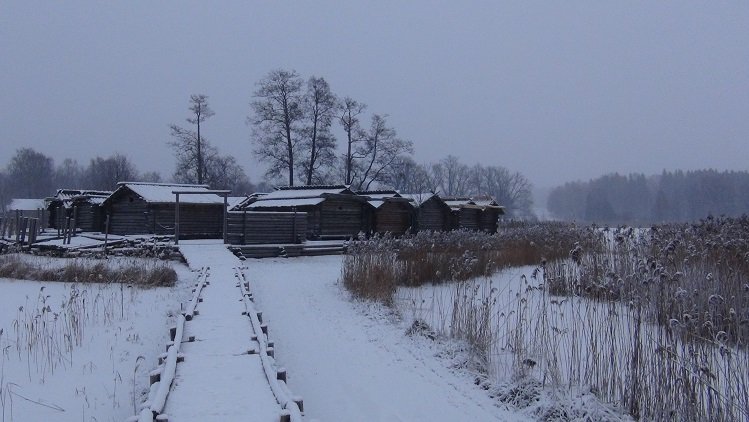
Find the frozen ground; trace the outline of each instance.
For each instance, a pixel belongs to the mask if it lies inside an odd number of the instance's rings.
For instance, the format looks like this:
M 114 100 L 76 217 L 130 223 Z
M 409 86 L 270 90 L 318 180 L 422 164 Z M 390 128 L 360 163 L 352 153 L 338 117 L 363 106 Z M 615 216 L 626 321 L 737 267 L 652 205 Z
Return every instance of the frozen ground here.
M 96 284 L 45 282 L 0 279 L 0 342 L 2 370 L 0 376 L 2 421 L 121 421 L 133 414 L 133 389 L 138 403 L 140 394 L 147 389 L 148 375 L 168 338 L 167 326 L 172 314 L 189 291 L 185 284 L 193 281 L 194 276 L 184 265 L 174 264 L 179 276 L 178 285 L 172 288 L 135 289 L 115 284 Z
M 248 278 L 254 287 L 260 307 L 269 326 L 271 339 L 275 340 L 277 361 L 288 369 L 290 389 L 304 398 L 306 418 L 328 421 L 354 420 L 359 421 L 458 421 L 527 420 L 523 417 L 500 408 L 483 390 L 473 384 L 469 374 L 447 369 L 445 362 L 434 356 L 440 352 L 431 341 L 420 337 L 412 338 L 404 334 L 405 328 L 382 308 L 353 302 L 338 281 L 342 265 L 340 256 L 246 260 Z

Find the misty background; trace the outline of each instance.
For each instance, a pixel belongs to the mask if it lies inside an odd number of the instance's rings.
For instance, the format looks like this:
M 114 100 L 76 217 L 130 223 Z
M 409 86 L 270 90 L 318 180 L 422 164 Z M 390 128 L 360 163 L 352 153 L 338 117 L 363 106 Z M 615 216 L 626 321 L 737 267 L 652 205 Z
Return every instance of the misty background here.
M 57 4 L 5 2 L 0 5 L 0 138 L 0 165 L 7 170 L 19 148 L 31 148 L 54 159 L 57 167 L 68 157 L 89 168 L 92 160 L 124 156 L 151 179 L 171 180 L 177 167 L 169 125 L 186 123 L 190 94 L 207 94 L 215 115 L 204 123 L 203 134 L 221 153 L 233 157 L 256 187 L 269 167 L 252 156 L 251 102 L 258 83 L 273 69 L 295 69 L 302 77 L 323 76 L 337 96 L 349 96 L 368 105 L 366 122 L 373 113 L 384 114 L 401 139 L 413 142 L 413 161 L 427 169 L 451 156 L 467 166 L 499 167 L 522 174 L 535 188 L 537 207 L 545 202 L 547 192 L 570 181 L 588 185 L 603 175 L 638 173 L 648 180 L 648 207 L 653 210 L 663 172 L 708 170 L 746 172 L 749 153 L 749 48 L 749 4 L 742 2 L 711 3 L 697 2 L 573 2 L 569 3 L 439 2 L 315 3 L 177 2 L 105 4 L 73 1 Z M 559 217 L 584 219 L 598 214 L 579 210 Z M 743 189 L 738 181 L 722 193 L 732 198 Z M 343 133 L 336 124 L 332 129 L 341 150 Z

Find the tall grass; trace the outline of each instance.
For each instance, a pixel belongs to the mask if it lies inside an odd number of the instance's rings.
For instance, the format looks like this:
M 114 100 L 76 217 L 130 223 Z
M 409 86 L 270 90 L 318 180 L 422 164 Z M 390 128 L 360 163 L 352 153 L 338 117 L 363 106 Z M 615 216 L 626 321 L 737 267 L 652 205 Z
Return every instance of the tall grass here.
M 16 254 L 0 256 L 0 278 L 8 278 L 41 281 L 77 282 L 100 283 L 121 283 L 145 287 L 172 286 L 176 283 L 177 274 L 169 263 L 157 260 L 131 259 L 112 261 L 105 261 L 82 258 L 78 259 L 53 260 L 48 258 L 23 256 Z
M 566 256 L 568 251 L 576 245 L 594 245 L 595 231 L 588 229 L 579 229 L 574 225 L 562 223 L 549 223 L 530 225 L 517 223 L 511 227 L 504 228 L 494 235 L 470 231 L 435 232 L 425 231 L 415 235 L 396 238 L 385 236 L 351 243 L 344 261 L 341 280 L 346 287 L 359 297 L 391 303 L 396 286 L 418 286 L 428 283 L 440 283 L 491 275 L 500 269 L 515 266 L 532 265 Z
M 567 227 L 572 232 L 540 241 L 539 266 L 530 279 L 524 276 L 513 285 L 499 285 L 487 275 L 506 265 L 529 262 L 521 260 L 496 260 L 498 248 L 481 248 L 482 244 L 466 242 L 457 235 L 455 249 L 470 259 L 454 260 L 448 266 L 449 276 L 435 278 L 441 282 L 453 281 L 448 294 L 426 311 L 441 334 L 464 340 L 498 385 L 513 384 L 495 394 L 500 400 L 530 407 L 545 388 L 588 392 L 641 420 L 725 421 L 749 419 L 749 355 L 746 347 L 749 318 L 749 221 L 742 219 L 709 219 L 693 225 L 658 226 L 650 230 L 583 228 Z M 344 273 L 361 280 L 349 280 L 346 285 L 356 285 L 363 279 L 371 283 L 364 293 L 379 288 L 378 279 L 389 286 L 386 291 L 417 284 L 408 279 L 407 269 L 426 272 L 422 280 L 435 279 L 434 265 L 416 262 L 439 248 L 424 241 L 418 243 L 422 250 L 402 254 L 402 246 L 387 238 L 381 245 L 364 245 L 352 249 L 344 261 Z M 536 410 L 540 420 L 566 420 L 576 417 L 592 417 L 585 411 L 559 405 Z M 536 244 L 535 232 L 554 232 L 542 227 L 513 227 L 514 246 Z M 592 419 L 608 419 L 611 414 L 605 412 Z M 491 259 L 481 261 L 482 249 Z M 345 268 L 356 261 L 358 268 Z M 371 271 L 379 276 L 366 278 Z M 560 249 L 550 254 L 546 248 Z M 378 259 L 364 258 L 379 255 Z

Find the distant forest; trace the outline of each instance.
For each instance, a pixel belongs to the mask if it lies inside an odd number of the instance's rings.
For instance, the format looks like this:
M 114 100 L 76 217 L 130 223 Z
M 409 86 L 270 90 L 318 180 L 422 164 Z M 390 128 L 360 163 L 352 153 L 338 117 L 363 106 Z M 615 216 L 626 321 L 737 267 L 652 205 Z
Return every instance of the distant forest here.
M 549 194 L 547 205 L 549 211 L 557 218 L 607 224 L 645 224 L 672 221 L 693 221 L 710 216 L 734 216 L 749 213 L 749 171 L 733 171 L 699 170 L 697 171 L 665 171 L 661 174 L 647 177 L 643 174 L 632 174 L 625 176 L 617 174 L 606 175 L 586 182 L 571 182 L 555 188 Z

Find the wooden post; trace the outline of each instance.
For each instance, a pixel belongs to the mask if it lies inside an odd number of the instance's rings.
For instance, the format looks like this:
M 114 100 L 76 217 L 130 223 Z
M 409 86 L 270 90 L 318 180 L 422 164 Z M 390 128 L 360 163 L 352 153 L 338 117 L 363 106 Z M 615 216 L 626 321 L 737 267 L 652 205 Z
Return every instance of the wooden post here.
M 228 231 L 227 233 L 228 227 L 228 196 L 225 192 L 223 195 L 224 204 L 223 217 L 223 238 L 224 244 L 228 244 Z
M 70 217 L 66 217 L 65 222 L 64 239 L 63 244 L 70 244 L 71 242 L 71 219 Z
M 20 229 L 19 231 L 21 221 L 20 220 L 20 212 L 21 211 L 17 210 L 16 211 L 15 238 L 16 242 L 20 242 Z
M 246 244 L 247 232 L 247 212 L 246 208 L 243 208 L 242 213 L 242 237 L 241 244 Z
M 175 210 L 175 228 L 174 241 L 175 245 L 178 245 L 179 241 L 179 219 L 180 221 L 179 214 L 179 193 L 176 193 Z
M 293 214 L 292 219 L 293 219 L 292 224 L 292 243 L 298 243 L 297 237 L 296 220 L 297 216 L 297 212 L 296 207 L 292 207 Z
M 108 214 L 107 213 L 105 220 L 105 230 L 104 247 L 104 251 L 105 257 L 107 254 L 108 237 L 109 231 L 110 215 Z
M 61 237 L 63 230 L 63 223 L 64 225 L 63 213 L 62 215 L 63 208 L 59 206 L 58 205 L 55 217 L 57 230 L 57 237 Z
M 28 244 L 30 245 L 36 242 L 36 234 L 38 218 L 31 218 L 29 219 L 28 236 Z
M 78 207 L 76 204 L 73 209 L 72 229 L 72 236 L 74 237 L 76 234 L 76 228 L 78 213 Z

